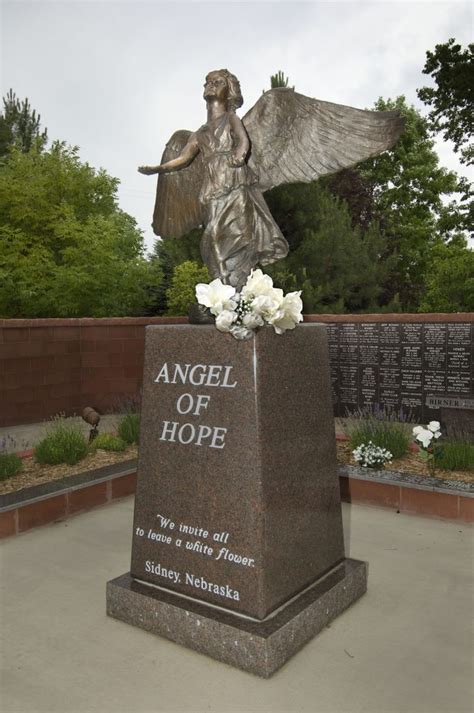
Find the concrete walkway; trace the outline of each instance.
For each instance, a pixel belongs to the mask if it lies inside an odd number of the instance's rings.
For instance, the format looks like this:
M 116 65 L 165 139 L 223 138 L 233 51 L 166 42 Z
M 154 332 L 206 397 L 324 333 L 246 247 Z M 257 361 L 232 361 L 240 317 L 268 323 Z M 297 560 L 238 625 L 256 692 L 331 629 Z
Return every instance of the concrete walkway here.
M 369 561 L 369 592 L 307 646 L 270 680 L 261 680 L 105 616 L 105 582 L 129 569 L 133 498 L 4 541 L 2 548 L 2 597 L 3 662 L 1 713 L 187 713 L 304 713 L 471 713 L 473 697 L 471 624 L 474 616 L 472 593 L 472 531 L 466 526 L 402 515 L 365 506 L 343 506 L 349 555 Z

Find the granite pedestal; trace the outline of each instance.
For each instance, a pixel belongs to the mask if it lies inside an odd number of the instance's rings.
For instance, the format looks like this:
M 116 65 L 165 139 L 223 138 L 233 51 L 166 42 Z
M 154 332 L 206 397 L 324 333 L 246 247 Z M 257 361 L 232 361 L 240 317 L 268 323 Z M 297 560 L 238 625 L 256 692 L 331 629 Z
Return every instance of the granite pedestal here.
M 147 327 L 142 407 L 141 436 L 130 573 L 108 583 L 107 613 L 261 676 L 268 676 L 308 640 L 366 590 L 366 565 L 345 559 L 331 398 L 326 328 L 311 323 L 279 337 L 271 328 L 260 329 L 251 340 L 240 342 L 210 326 L 166 325 Z

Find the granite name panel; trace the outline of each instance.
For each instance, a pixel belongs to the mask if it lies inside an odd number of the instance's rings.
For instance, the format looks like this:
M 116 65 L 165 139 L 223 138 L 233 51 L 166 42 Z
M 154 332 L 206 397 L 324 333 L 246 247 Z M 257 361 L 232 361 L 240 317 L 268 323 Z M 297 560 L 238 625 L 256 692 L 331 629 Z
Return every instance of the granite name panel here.
M 422 421 L 440 417 L 443 399 L 473 399 L 473 323 L 467 322 L 418 323 L 327 323 L 328 330 L 334 412 L 336 416 L 345 416 L 360 409 L 387 407 L 396 412 L 402 412 Z

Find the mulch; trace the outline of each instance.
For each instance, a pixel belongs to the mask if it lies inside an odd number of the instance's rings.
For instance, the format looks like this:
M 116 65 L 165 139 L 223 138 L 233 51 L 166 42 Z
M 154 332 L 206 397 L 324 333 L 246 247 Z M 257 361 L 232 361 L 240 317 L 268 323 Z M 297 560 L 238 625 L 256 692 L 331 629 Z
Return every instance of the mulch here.
M 67 464 L 51 465 L 43 465 L 36 463 L 33 457 L 27 457 L 23 459 L 23 469 L 15 476 L 0 483 L 0 495 L 20 490 L 29 487 L 96 469 L 102 467 L 132 459 L 137 458 L 138 454 L 138 447 L 134 445 L 128 447 L 126 451 L 116 453 L 108 451 L 98 450 L 72 466 Z M 420 476 L 431 477 L 427 466 L 416 453 L 411 452 L 402 458 L 394 459 L 387 469 L 391 470 L 411 473 Z M 441 479 L 456 480 L 467 482 L 474 482 L 474 471 L 449 471 L 440 469 L 435 472 L 435 476 Z M 352 456 L 349 441 L 337 441 L 337 459 L 340 464 L 357 465 Z

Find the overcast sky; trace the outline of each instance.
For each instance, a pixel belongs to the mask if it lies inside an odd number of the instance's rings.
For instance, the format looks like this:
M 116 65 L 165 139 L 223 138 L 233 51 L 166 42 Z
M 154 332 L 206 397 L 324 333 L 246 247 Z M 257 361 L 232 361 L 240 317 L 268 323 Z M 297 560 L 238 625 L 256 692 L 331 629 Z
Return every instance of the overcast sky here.
M 209 70 L 226 67 L 239 77 L 244 97 L 243 115 L 269 86 L 270 75 L 282 69 L 300 93 L 361 108 L 370 107 L 379 96 L 386 98 L 404 94 L 409 102 L 420 108 L 415 89 L 431 82 L 422 72 L 427 50 L 453 37 L 465 47 L 472 39 L 472 4 L 467 2 L 360 2 L 227 2 L 93 1 L 31 2 L 3 0 L 1 7 L 2 95 L 11 87 L 21 99 L 27 97 L 39 113 L 51 139 L 62 139 L 80 147 L 80 158 L 120 179 L 120 206 L 136 218 L 150 248 L 155 240 L 150 225 L 153 207 L 156 178 L 139 175 L 135 167 L 145 163 L 159 163 L 167 139 L 178 128 L 197 129 L 205 120 L 205 105 L 201 95 L 204 76 Z M 438 140 L 437 149 L 443 165 L 465 174 L 449 146 Z

